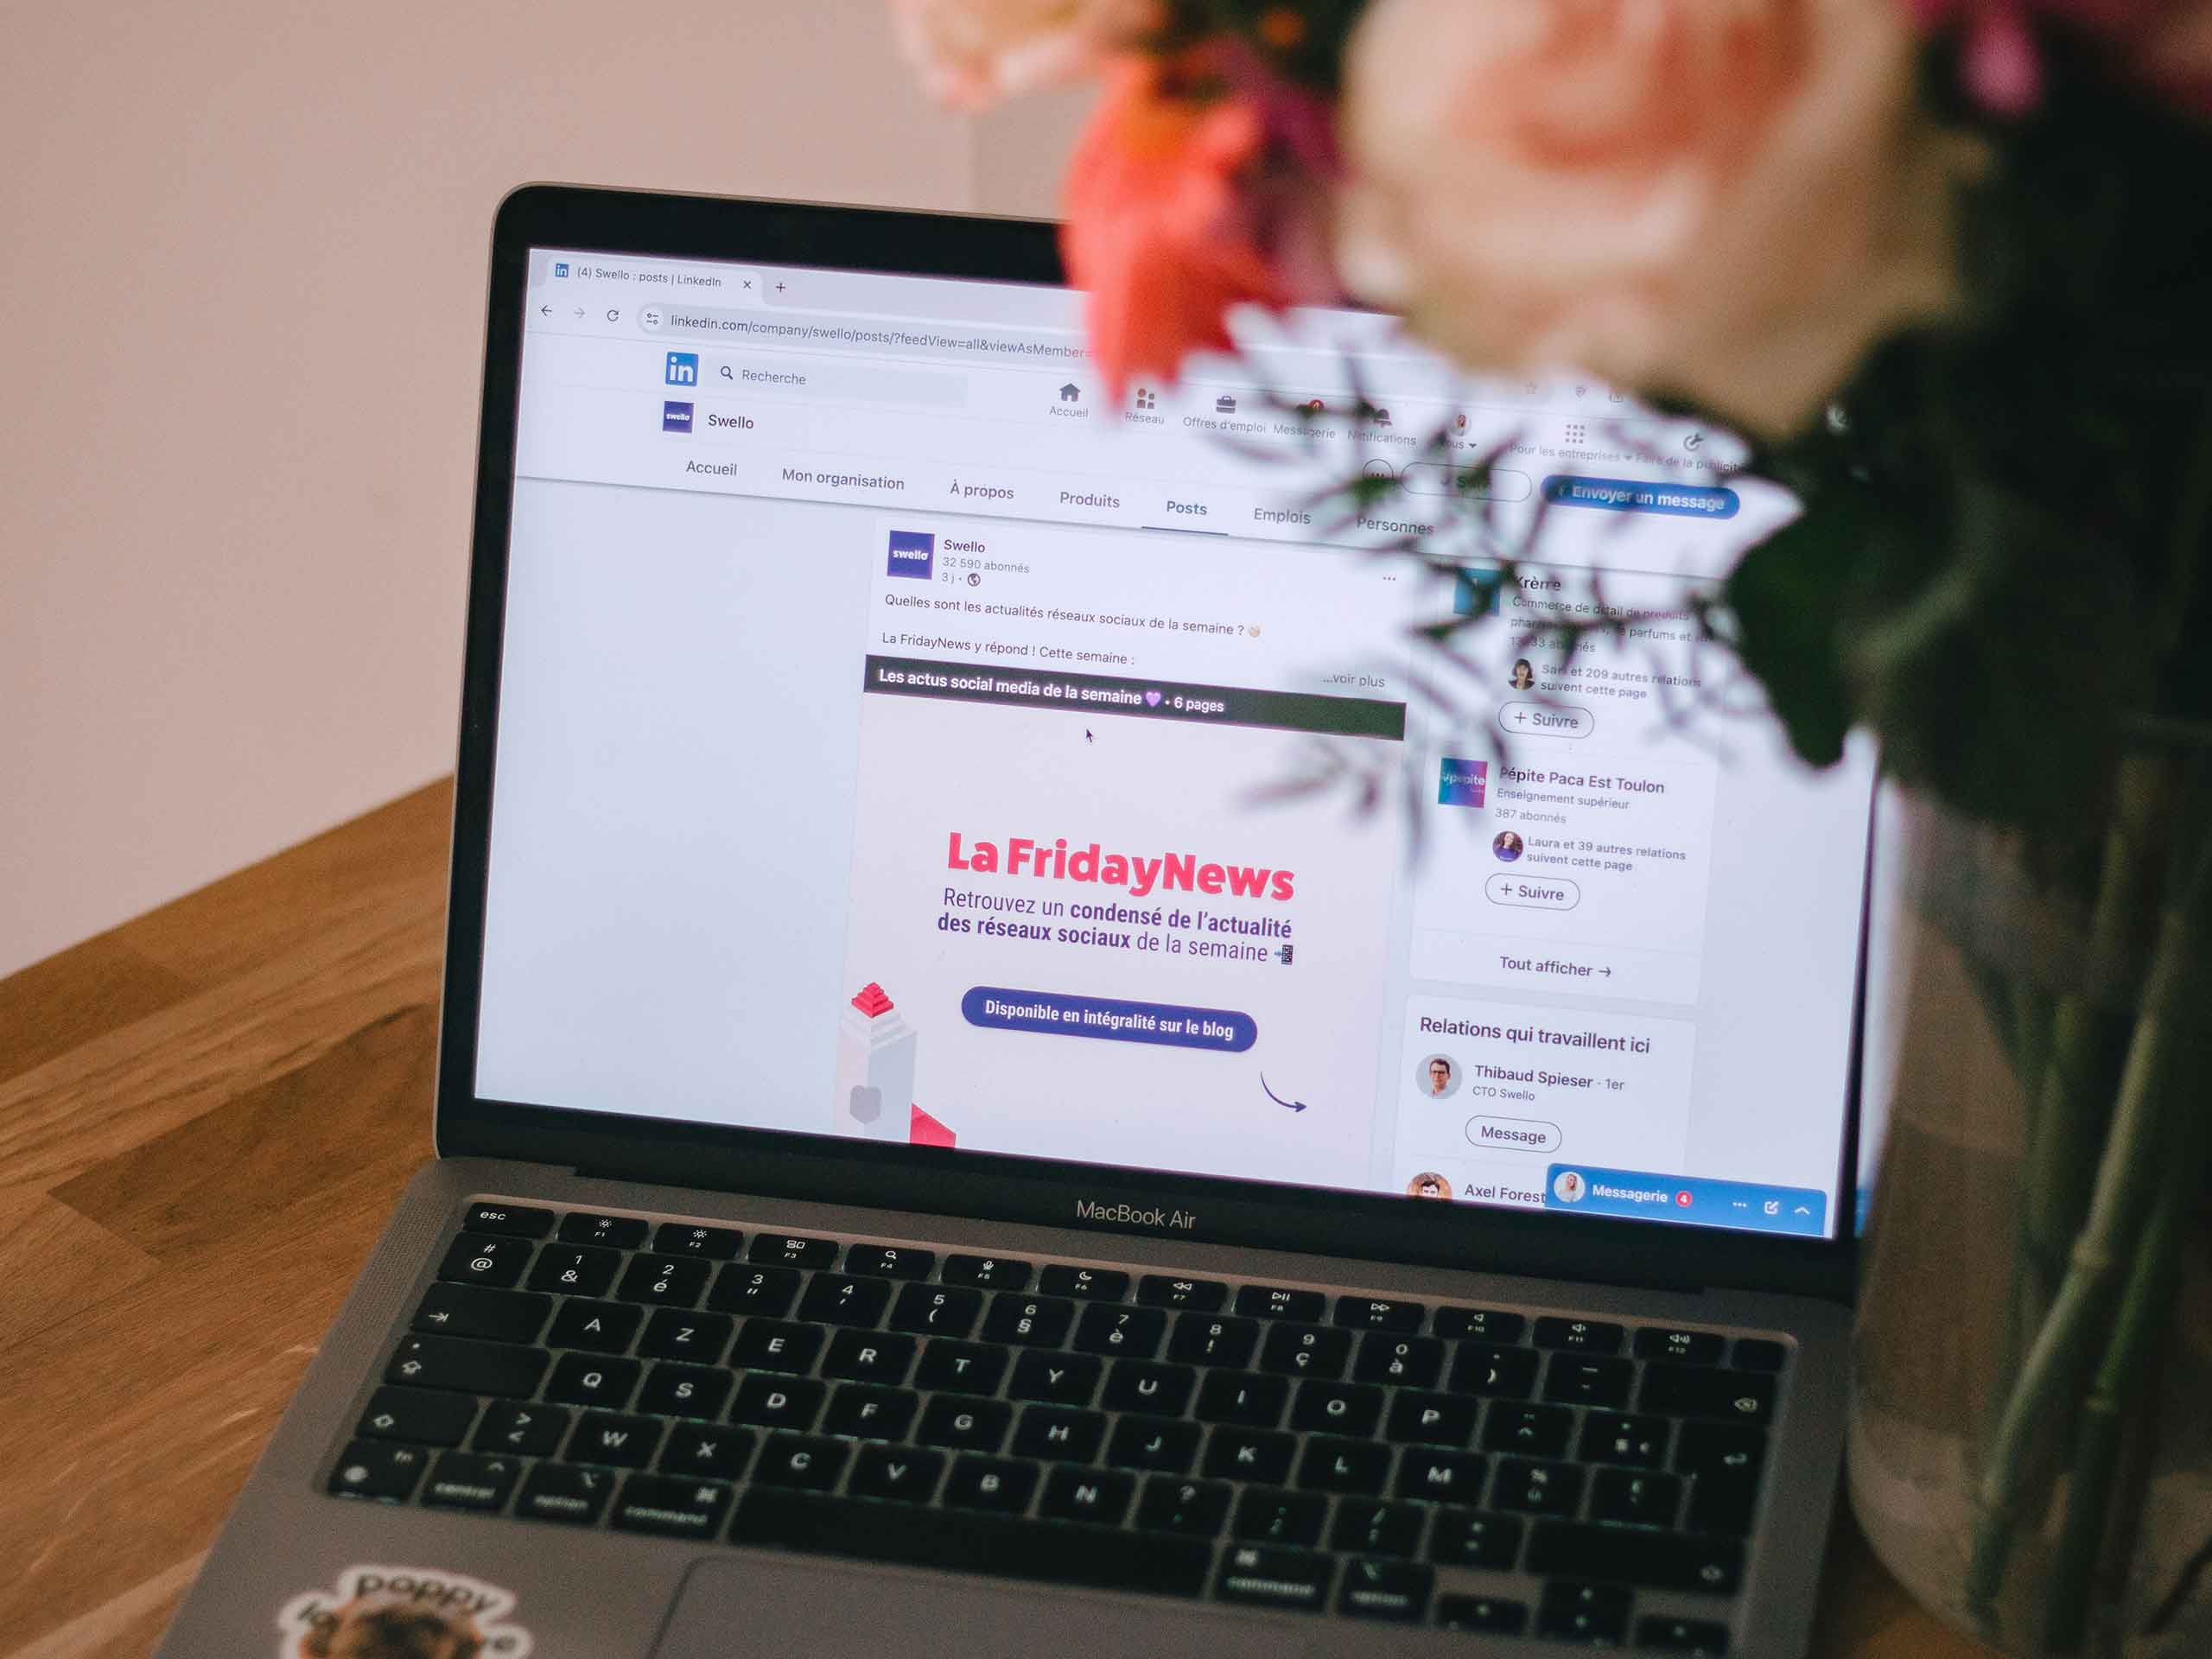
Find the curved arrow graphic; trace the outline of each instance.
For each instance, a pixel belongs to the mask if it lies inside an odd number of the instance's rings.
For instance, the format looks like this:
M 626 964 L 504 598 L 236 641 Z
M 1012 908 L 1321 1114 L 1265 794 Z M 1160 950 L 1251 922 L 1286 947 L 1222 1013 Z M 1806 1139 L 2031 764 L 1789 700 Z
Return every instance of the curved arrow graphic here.
M 1301 1113 L 1307 1109 L 1307 1104 L 1302 1101 L 1286 1100 L 1275 1095 L 1267 1084 L 1263 1073 L 1262 1078 L 1263 1090 L 1270 1100 L 1278 1105 L 1290 1110 Z

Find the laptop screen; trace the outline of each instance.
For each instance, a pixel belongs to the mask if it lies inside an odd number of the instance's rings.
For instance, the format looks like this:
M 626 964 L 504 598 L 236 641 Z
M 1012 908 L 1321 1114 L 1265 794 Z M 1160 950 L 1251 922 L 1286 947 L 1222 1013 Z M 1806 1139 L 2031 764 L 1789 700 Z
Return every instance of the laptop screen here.
M 1850 1215 L 1840 1179 L 1872 773 L 1863 755 L 1821 775 L 1796 766 L 1725 656 L 1700 643 L 1693 602 L 1791 503 L 1725 472 L 1732 442 L 1579 379 L 1465 383 L 1362 313 L 1253 320 L 1239 353 L 1111 393 L 1084 349 L 1078 296 L 1055 288 L 535 249 L 529 264 L 474 1082 L 487 1100 L 1495 1206 L 1834 1237 Z

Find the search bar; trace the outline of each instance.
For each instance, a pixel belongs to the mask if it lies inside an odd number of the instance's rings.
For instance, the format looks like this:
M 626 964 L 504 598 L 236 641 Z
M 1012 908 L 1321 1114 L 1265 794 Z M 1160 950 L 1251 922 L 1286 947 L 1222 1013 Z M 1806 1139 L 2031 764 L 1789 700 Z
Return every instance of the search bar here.
M 966 408 L 969 385 L 964 374 L 796 359 L 710 359 L 706 389 L 724 394 L 739 391 L 813 402 L 825 401 L 918 405 L 946 409 Z

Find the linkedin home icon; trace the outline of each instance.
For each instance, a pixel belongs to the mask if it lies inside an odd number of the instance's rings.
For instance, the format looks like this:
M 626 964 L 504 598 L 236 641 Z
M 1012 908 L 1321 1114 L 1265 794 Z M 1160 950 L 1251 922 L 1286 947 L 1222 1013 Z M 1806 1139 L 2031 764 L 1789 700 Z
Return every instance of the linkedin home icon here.
M 889 533 L 887 571 L 889 576 L 931 579 L 933 573 L 934 535 L 929 532 L 893 531 Z

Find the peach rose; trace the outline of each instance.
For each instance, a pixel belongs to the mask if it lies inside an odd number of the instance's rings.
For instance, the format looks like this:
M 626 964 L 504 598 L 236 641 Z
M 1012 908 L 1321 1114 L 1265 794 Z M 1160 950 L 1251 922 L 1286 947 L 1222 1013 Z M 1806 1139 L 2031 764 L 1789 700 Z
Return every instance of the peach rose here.
M 1915 33 L 1898 0 L 1377 0 L 1349 51 L 1344 129 L 1351 178 L 1339 208 L 1339 260 L 1353 291 L 1408 315 L 1415 331 L 1478 371 L 1581 368 L 1629 388 L 1691 398 L 1758 431 L 1789 433 L 1816 412 L 1876 340 L 1905 323 L 1942 317 L 1954 307 L 1953 195 L 1981 166 L 1978 143 L 1936 128 L 1915 98 Z
M 1157 0 L 891 0 L 903 47 L 920 68 L 931 92 L 947 103 L 977 109 L 1005 97 L 1075 78 L 1095 68 L 1108 54 L 1131 45 L 1156 25 Z

